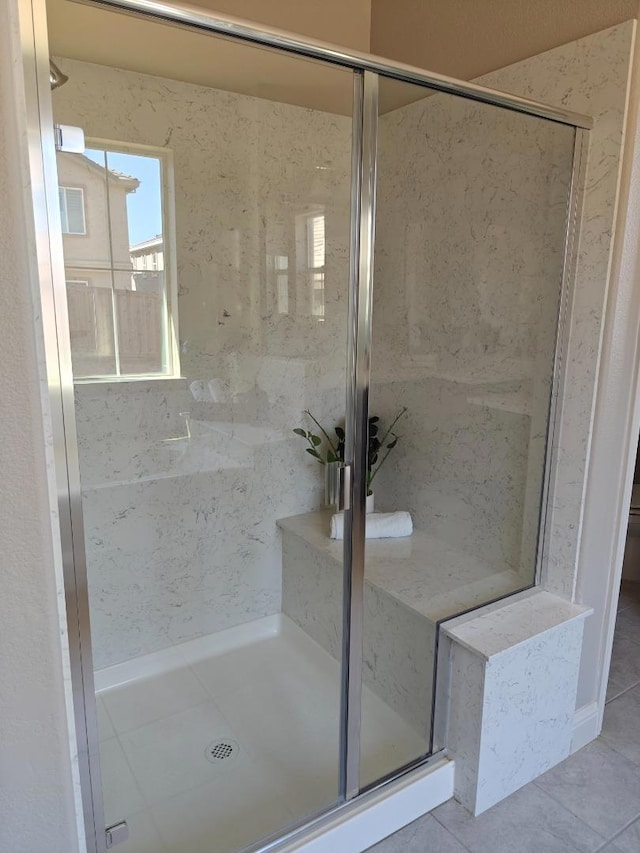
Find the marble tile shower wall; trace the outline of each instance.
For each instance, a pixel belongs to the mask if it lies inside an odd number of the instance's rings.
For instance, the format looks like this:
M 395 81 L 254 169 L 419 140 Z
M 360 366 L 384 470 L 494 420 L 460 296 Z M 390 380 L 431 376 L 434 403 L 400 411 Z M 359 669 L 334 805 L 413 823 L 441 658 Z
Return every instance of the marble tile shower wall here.
M 566 370 L 562 417 L 557 438 L 558 451 L 545 578 L 546 589 L 571 600 L 576 592 L 579 539 L 601 336 L 607 291 L 630 64 L 635 34 L 635 21 L 628 21 L 482 77 L 479 81 L 486 85 L 568 108 L 593 117 L 585 184 L 584 202 L 569 345 L 565 356 Z
M 562 272 L 567 194 L 571 175 L 574 133 L 570 128 L 444 95 L 434 95 L 387 113 L 381 121 L 374 313 L 373 406 L 387 415 L 406 403 L 410 411 L 400 430 L 402 439 L 376 489 L 390 505 L 410 509 L 418 527 L 474 554 L 483 561 L 521 571 L 526 582 L 532 581 L 545 446 L 545 434 Z
M 56 121 L 82 126 L 89 137 L 170 148 L 174 159 L 179 322 L 182 379 L 77 385 L 76 396 L 95 666 L 99 668 L 281 610 L 281 553 L 275 519 L 319 507 L 323 496 L 321 471 L 291 432 L 308 406 L 332 423 L 344 415 L 348 265 L 351 119 L 112 68 L 59 58 L 70 82 L 53 97 Z M 324 215 L 325 253 L 324 316 L 313 313 L 312 284 L 303 244 L 309 216 Z M 194 399 L 189 386 L 196 380 L 205 390 L 212 379 L 215 399 Z M 288 268 L 277 280 L 274 258 L 287 258 Z
M 318 506 L 322 487 L 317 471 L 283 435 L 308 405 L 334 419 L 342 416 L 348 227 L 349 119 L 60 58 L 71 80 L 53 96 L 57 120 L 84 126 L 88 135 L 169 147 L 174 151 L 177 191 L 184 180 L 184 197 L 176 197 L 183 381 L 78 387 L 77 395 L 96 659 L 98 667 L 280 609 L 280 566 L 273 519 Z M 569 146 L 548 138 L 543 145 L 559 185 L 556 205 L 552 188 L 521 173 L 519 159 L 536 133 L 510 126 L 513 155 L 500 157 L 497 113 L 483 119 L 478 108 L 437 95 L 382 117 L 376 274 L 373 406 L 384 417 L 404 403 L 411 407 L 402 442 L 375 486 L 379 506 L 411 508 L 418 526 L 445 539 L 465 540 L 482 558 L 528 569 L 534 550 L 539 473 L 543 447 L 541 431 L 552 321 L 548 288 L 557 284 L 558 245 L 551 242 L 562 212 Z M 581 503 L 615 200 L 632 21 L 487 75 L 479 82 L 594 115 L 575 301 L 549 555 L 549 588 L 569 598 L 573 594 Z M 279 313 L 275 280 L 267 274 L 264 255 L 293 255 L 296 237 L 291 217 L 326 207 L 327 275 L 323 324 L 306 311 Z M 482 201 L 482 170 L 488 166 L 502 187 L 487 221 L 476 221 L 473 205 Z M 218 379 L 219 403 L 196 403 L 188 392 L 189 380 Z M 190 449 L 163 440 L 186 435 L 185 411 L 192 412 Z M 533 229 L 537 243 L 528 246 L 518 228 Z M 267 520 L 255 512 L 268 501 L 274 506 Z M 525 196 L 528 221 L 515 199 Z M 293 288 L 290 302 L 306 299 Z M 144 547 L 143 529 L 154 547 Z

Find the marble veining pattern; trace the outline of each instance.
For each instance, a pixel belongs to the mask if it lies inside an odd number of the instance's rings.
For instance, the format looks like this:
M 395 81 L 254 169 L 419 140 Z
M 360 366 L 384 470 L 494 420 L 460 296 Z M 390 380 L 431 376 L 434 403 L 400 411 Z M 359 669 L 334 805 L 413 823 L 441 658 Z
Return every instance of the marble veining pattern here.
M 450 651 L 448 746 L 456 757 L 456 798 L 474 814 L 479 814 L 563 760 L 570 752 L 581 647 L 586 609 L 576 607 L 548 593 L 538 592 L 529 597 L 484 615 L 469 619 L 459 627 L 443 628 L 452 641 Z
M 60 58 L 70 83 L 55 93 L 56 119 L 83 126 L 87 135 L 172 148 L 175 162 L 179 300 L 184 381 L 77 387 L 78 430 L 88 525 L 88 552 L 97 663 L 100 667 L 172 642 L 278 610 L 280 594 L 275 518 L 317 507 L 321 500 L 321 474 L 289 435 L 306 405 L 335 422 L 344 412 L 344 347 L 347 297 L 350 123 L 346 118 Z M 437 95 L 385 115 L 382 119 L 372 405 L 384 417 L 411 401 L 402 442 L 377 482 L 380 509 L 411 509 L 418 529 L 490 564 L 493 574 L 519 572 L 528 581 L 535 548 L 546 398 L 563 203 L 568 177 L 569 129 Z M 568 360 L 568 376 L 546 584 L 569 598 L 574 588 L 579 517 L 618 167 L 626 75 L 632 27 L 629 22 L 486 76 L 482 82 L 594 115 L 577 291 Z M 312 315 L 303 271 L 289 276 L 291 311 L 280 311 L 269 258 L 295 258 L 296 218 L 324 209 L 327 240 L 324 322 Z M 259 448 L 224 433 L 223 424 L 266 425 L 270 433 Z M 189 396 L 189 381 L 215 378 L 223 392 L 218 402 L 200 403 Z M 152 543 L 146 554 L 120 534 L 118 524 L 129 512 Z M 173 523 L 173 492 L 182 502 L 198 504 L 194 519 Z M 230 490 L 230 511 L 206 497 L 206 488 Z M 415 212 L 404 232 L 398 205 Z M 399 152 L 422 164 L 418 179 Z M 261 516 L 266 500 L 274 501 L 274 512 Z M 185 411 L 194 430 L 187 442 Z M 204 536 L 200 518 L 213 525 Z M 461 221 L 474 233 L 460 234 Z
M 623 130 L 624 115 L 634 22 L 629 21 L 487 75 L 479 81 L 519 95 L 557 104 L 594 117 L 594 126 L 590 133 L 589 152 L 575 290 L 567 356 L 566 383 L 561 425 L 557 443 L 557 474 L 552 501 L 551 532 L 544 583 L 548 589 L 570 599 L 575 593 L 581 511 L 588 457 L 589 440 L 608 273 Z
M 471 552 L 508 564 L 530 580 L 535 562 L 555 318 L 562 263 L 562 239 L 573 142 L 571 129 L 435 94 L 383 116 L 380 131 L 372 406 L 386 416 L 411 401 L 402 443 L 378 481 L 382 508 L 410 509 L 419 526 L 455 543 L 463 537 Z M 612 230 L 633 22 L 627 22 L 484 76 L 478 82 L 593 116 L 576 289 L 571 320 L 563 417 L 557 441 L 557 476 L 551 499 L 551 535 L 544 565 L 547 588 L 570 598 L 574 594 L 581 507 Z
M 450 638 L 472 650 L 488 660 L 501 652 L 509 650 L 574 618 L 588 616 L 591 612 L 589 608 L 579 605 L 571 604 L 552 594 L 538 590 L 526 597 L 514 602 L 508 602 L 492 611 L 476 616 L 462 617 L 445 625 L 444 629 Z
M 323 494 L 322 471 L 291 432 L 308 406 L 330 424 L 344 416 L 350 188 L 351 123 L 349 118 L 151 76 L 60 58 L 69 81 L 54 97 L 55 120 L 83 127 L 86 136 L 171 149 L 174 169 L 181 379 L 77 385 L 76 397 L 95 664 L 99 668 L 281 610 L 281 557 L 276 518 L 320 506 Z M 314 297 L 307 233 L 312 216 L 324 217 L 324 289 Z M 194 381 L 206 388 L 213 379 L 216 399 L 195 399 L 189 388 Z
M 363 682 L 379 697 L 392 708 L 421 736 L 424 750 L 429 731 L 430 719 L 431 689 L 435 628 L 433 624 L 376 586 L 366 582 L 364 604 L 365 620 L 363 642 Z M 343 615 L 342 606 L 343 575 L 341 559 L 333 559 L 326 553 L 314 548 L 308 541 L 283 528 L 283 613 L 297 624 L 336 660 L 341 660 Z
M 492 566 L 428 534 L 415 530 L 412 536 L 395 540 L 368 540 L 366 544 L 365 577 L 367 583 L 396 599 L 406 607 L 435 622 L 522 588 L 522 578 L 505 566 Z M 300 538 L 310 546 L 310 553 L 320 553 L 341 567 L 343 560 L 343 543 L 328 538 L 329 513 L 321 511 L 279 520 L 278 524 L 284 531 Z
M 475 812 L 480 813 L 562 761 L 570 754 L 579 663 L 584 622 L 578 618 L 513 650 L 508 655 L 491 658 L 486 671 L 483 716 L 483 734 L 479 759 L 481 771 L 476 795 Z
M 397 712 L 426 740 L 430 731 L 433 670 L 437 621 L 521 588 L 523 580 L 518 573 L 505 569 L 498 571 L 426 533 L 416 531 L 407 539 L 366 541 L 363 654 L 364 683 Z M 279 520 L 283 535 L 283 611 L 338 660 L 341 655 L 343 560 L 343 543 L 328 538 L 329 512 L 316 512 Z
M 418 527 L 490 563 L 505 564 L 531 581 L 534 569 L 550 383 L 562 269 L 566 205 L 573 153 L 573 132 L 569 128 L 446 95 L 434 95 L 385 114 L 381 120 L 374 304 L 374 328 L 372 408 L 387 415 L 406 403 L 410 412 L 399 428 L 402 440 L 379 480 L 384 499 L 411 511 Z

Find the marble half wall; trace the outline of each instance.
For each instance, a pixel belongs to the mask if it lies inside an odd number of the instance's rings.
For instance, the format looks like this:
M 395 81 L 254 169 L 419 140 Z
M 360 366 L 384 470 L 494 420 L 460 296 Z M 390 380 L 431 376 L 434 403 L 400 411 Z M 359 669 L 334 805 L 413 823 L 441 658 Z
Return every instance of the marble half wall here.
M 59 57 L 69 82 L 53 94 L 56 121 L 83 127 L 86 137 L 169 149 L 173 155 L 181 377 L 145 381 L 77 384 L 76 397 L 95 667 L 99 668 L 281 610 L 281 551 L 275 519 L 319 507 L 323 498 L 322 470 L 291 430 L 304 423 L 303 410 L 309 408 L 331 426 L 344 416 L 349 245 L 351 118 Z M 323 262 L 320 276 L 310 268 L 310 225 L 317 216 L 322 218 Z
M 471 615 L 442 625 L 442 666 L 448 670 L 446 696 L 450 709 L 445 742 L 455 758 L 455 796 L 473 815 L 478 815 L 565 759 L 570 754 L 580 656 L 585 618 L 591 611 L 545 592 L 537 591 L 529 596 L 477 616 Z

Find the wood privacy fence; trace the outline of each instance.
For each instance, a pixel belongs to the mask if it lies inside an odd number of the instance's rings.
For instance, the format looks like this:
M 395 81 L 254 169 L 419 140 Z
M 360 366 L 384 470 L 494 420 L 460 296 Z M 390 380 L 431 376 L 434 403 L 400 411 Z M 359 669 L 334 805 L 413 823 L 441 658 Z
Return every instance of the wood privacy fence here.
M 113 315 L 114 301 L 116 310 L 118 347 L 121 374 L 162 372 L 163 366 L 163 301 L 161 293 L 120 289 L 112 291 L 110 287 L 88 285 L 77 282 L 67 282 L 68 307 L 74 376 L 116 375 L 116 332 Z

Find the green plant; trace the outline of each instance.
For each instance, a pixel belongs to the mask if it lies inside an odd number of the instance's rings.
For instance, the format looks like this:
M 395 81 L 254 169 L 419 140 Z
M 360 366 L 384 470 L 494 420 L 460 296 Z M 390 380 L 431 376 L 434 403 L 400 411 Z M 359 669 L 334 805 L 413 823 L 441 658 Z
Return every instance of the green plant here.
M 380 427 L 380 418 L 376 416 L 371 416 L 368 421 L 367 478 L 367 495 L 372 494 L 371 485 L 375 477 L 391 452 L 396 446 L 400 436 L 393 431 L 400 418 L 404 416 L 407 411 L 407 407 L 402 407 L 382 437 L 379 439 Z M 335 462 L 344 462 L 345 431 L 341 425 L 334 427 L 335 438 L 333 440 L 321 424 L 309 410 L 305 410 L 305 414 L 311 419 L 324 438 L 326 445 L 323 449 L 323 438 L 311 431 L 296 427 L 293 432 L 307 441 L 309 445 L 305 450 L 322 465 Z

